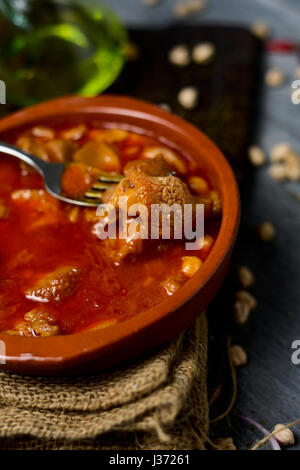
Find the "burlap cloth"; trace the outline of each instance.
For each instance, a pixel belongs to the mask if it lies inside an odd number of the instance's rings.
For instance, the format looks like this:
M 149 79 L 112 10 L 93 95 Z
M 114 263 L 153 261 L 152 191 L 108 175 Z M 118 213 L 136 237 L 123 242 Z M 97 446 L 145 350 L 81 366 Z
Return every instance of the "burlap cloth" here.
M 120 368 L 91 377 L 73 378 L 49 378 L 20 376 L 3 371 L 0 372 L 0 449 L 188 449 L 203 449 L 209 425 L 206 379 L 207 353 L 207 325 L 204 313 L 192 327 L 164 348 L 133 365 Z

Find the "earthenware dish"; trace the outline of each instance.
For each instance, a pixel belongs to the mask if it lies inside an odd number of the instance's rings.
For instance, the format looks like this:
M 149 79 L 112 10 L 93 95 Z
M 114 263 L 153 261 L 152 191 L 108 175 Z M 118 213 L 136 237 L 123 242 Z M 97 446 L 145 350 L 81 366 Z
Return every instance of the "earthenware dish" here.
M 133 359 L 161 345 L 174 337 L 191 324 L 202 313 L 219 289 L 229 266 L 231 254 L 237 236 L 240 210 L 238 188 L 230 166 L 218 148 L 199 130 L 174 115 L 147 103 L 134 99 L 121 96 L 102 95 L 94 98 L 64 97 L 31 107 L 0 120 L 0 140 L 8 131 L 48 119 L 75 116 L 87 120 L 98 120 L 152 136 L 162 141 L 170 143 L 182 153 L 197 161 L 201 168 L 205 169 L 213 186 L 219 190 L 221 196 L 223 215 L 219 234 L 211 252 L 199 272 L 179 289 L 174 295 L 152 308 L 112 327 L 63 336 L 57 336 L 46 338 L 31 338 L 4 334 L 0 334 L 0 357 L 1 367 L 20 373 L 47 375 L 80 374 L 107 368 Z

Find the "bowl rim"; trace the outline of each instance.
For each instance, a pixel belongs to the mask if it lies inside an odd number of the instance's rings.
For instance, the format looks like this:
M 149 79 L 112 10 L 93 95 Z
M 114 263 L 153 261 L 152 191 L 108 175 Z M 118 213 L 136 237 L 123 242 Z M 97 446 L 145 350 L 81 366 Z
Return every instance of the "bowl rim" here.
M 215 243 L 209 255 L 203 264 L 202 268 L 173 295 L 162 302 L 131 318 L 105 329 L 85 331 L 73 334 L 43 338 L 28 338 L 0 333 L 0 340 L 4 341 L 6 346 L 5 362 L 20 362 L 28 364 L 46 364 L 54 366 L 59 366 L 94 356 L 101 349 L 104 354 L 108 354 L 114 345 L 144 331 L 154 323 L 170 315 L 194 296 L 199 290 L 204 288 L 208 282 L 215 274 L 231 252 L 237 236 L 240 217 L 240 203 L 238 186 L 231 167 L 217 146 L 200 130 L 177 116 L 159 107 L 141 100 L 125 96 L 104 94 L 96 97 L 65 96 L 38 104 L 12 114 L 0 120 L 0 134 L 14 128 L 44 119 L 57 116 L 102 112 L 113 117 L 113 115 L 124 116 L 124 123 L 129 112 L 131 118 L 149 121 L 155 117 L 156 123 L 162 126 L 166 126 L 178 135 L 188 134 L 191 141 L 196 142 L 210 152 L 213 157 L 212 162 L 222 189 L 222 208 L 223 212 L 221 226 Z

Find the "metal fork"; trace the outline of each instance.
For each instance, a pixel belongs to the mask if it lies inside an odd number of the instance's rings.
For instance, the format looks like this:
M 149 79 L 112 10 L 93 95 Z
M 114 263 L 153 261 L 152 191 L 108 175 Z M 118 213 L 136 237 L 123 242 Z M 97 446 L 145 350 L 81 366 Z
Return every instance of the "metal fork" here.
M 16 157 L 31 166 L 40 173 L 44 180 L 46 190 L 53 196 L 61 201 L 81 206 L 90 207 L 98 206 L 101 202 L 102 193 L 109 188 L 111 184 L 116 184 L 120 182 L 124 175 L 106 173 L 102 172 L 98 177 L 98 181 L 94 183 L 90 190 L 85 193 L 84 200 L 78 200 L 69 198 L 61 195 L 61 177 L 66 167 L 66 163 L 52 163 L 46 162 L 37 157 L 14 146 L 0 141 L 0 152 Z

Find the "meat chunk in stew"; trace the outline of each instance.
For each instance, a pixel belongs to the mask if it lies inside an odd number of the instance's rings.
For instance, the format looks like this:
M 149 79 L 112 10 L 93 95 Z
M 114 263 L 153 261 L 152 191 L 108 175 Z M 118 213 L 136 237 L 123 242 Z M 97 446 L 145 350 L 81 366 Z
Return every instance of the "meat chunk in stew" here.
M 111 239 L 107 238 L 104 242 L 105 246 L 104 249 L 110 259 L 112 259 L 114 263 L 118 265 L 123 259 L 130 255 L 137 255 L 143 252 L 144 240 L 140 239 L 141 238 L 135 239 Z
M 56 323 L 55 317 L 46 312 L 42 310 L 37 309 L 33 309 L 25 314 L 24 318 L 36 335 L 44 337 L 49 336 L 54 336 L 59 334 L 59 328 Z
M 80 273 L 80 269 L 70 266 L 62 266 L 41 279 L 34 287 L 28 289 L 25 293 L 26 297 L 29 299 L 42 302 L 54 302 L 58 304 L 62 302 L 72 295 L 78 284 Z
M 11 198 L 13 202 L 24 209 L 24 229 L 27 232 L 46 226 L 54 225 L 58 225 L 60 221 L 64 219 L 64 218 L 60 209 L 61 205 L 59 201 L 55 199 L 43 189 L 19 189 L 11 192 Z
M 46 337 L 58 335 L 60 332 L 59 328 L 56 323 L 54 316 L 45 311 L 38 309 L 34 309 L 24 314 L 24 321 L 17 324 L 13 330 L 7 330 L 6 333 L 14 335 L 27 336 L 37 336 Z
M 147 207 L 149 216 L 149 228 L 150 224 L 151 208 L 152 204 L 172 206 L 174 204 L 179 205 L 182 209 L 182 214 L 184 214 L 184 205 L 188 204 L 192 205 L 192 216 L 194 219 L 195 208 L 197 203 L 204 204 L 206 215 L 212 214 L 212 203 L 211 199 L 199 197 L 192 195 L 186 183 L 176 176 L 172 174 L 172 167 L 167 163 L 163 157 L 159 156 L 152 159 L 136 160 L 127 163 L 124 170 L 125 178 L 118 185 L 112 194 L 110 192 L 110 198 L 105 194 L 103 199 L 109 199 L 109 201 L 117 210 L 119 207 L 120 196 L 127 197 L 127 205 L 136 204 L 142 204 Z M 118 262 L 130 254 L 136 254 L 141 253 L 141 239 L 135 239 L 125 240 L 120 241 L 118 252 L 111 250 L 114 260 Z M 171 237 L 174 222 L 174 218 L 171 218 Z M 159 229 L 161 233 L 161 225 Z
M 169 206 L 176 203 L 182 207 L 186 204 L 204 203 L 207 212 L 211 211 L 211 200 L 197 197 L 191 194 L 187 185 L 179 178 L 172 174 L 172 167 L 165 161 L 163 157 L 159 156 L 150 160 L 135 160 L 130 162 L 125 166 L 124 173 L 126 177 L 121 181 L 115 190 L 109 202 L 114 205 L 118 205 L 119 196 L 129 196 L 134 192 L 135 197 L 133 202 L 145 204 L 149 210 L 152 204 L 166 204 Z
M 62 193 L 67 195 L 69 197 L 78 198 L 82 197 L 85 193 L 94 183 L 97 179 L 99 175 L 99 171 L 95 168 L 79 163 L 70 163 L 64 172 L 61 181 Z

